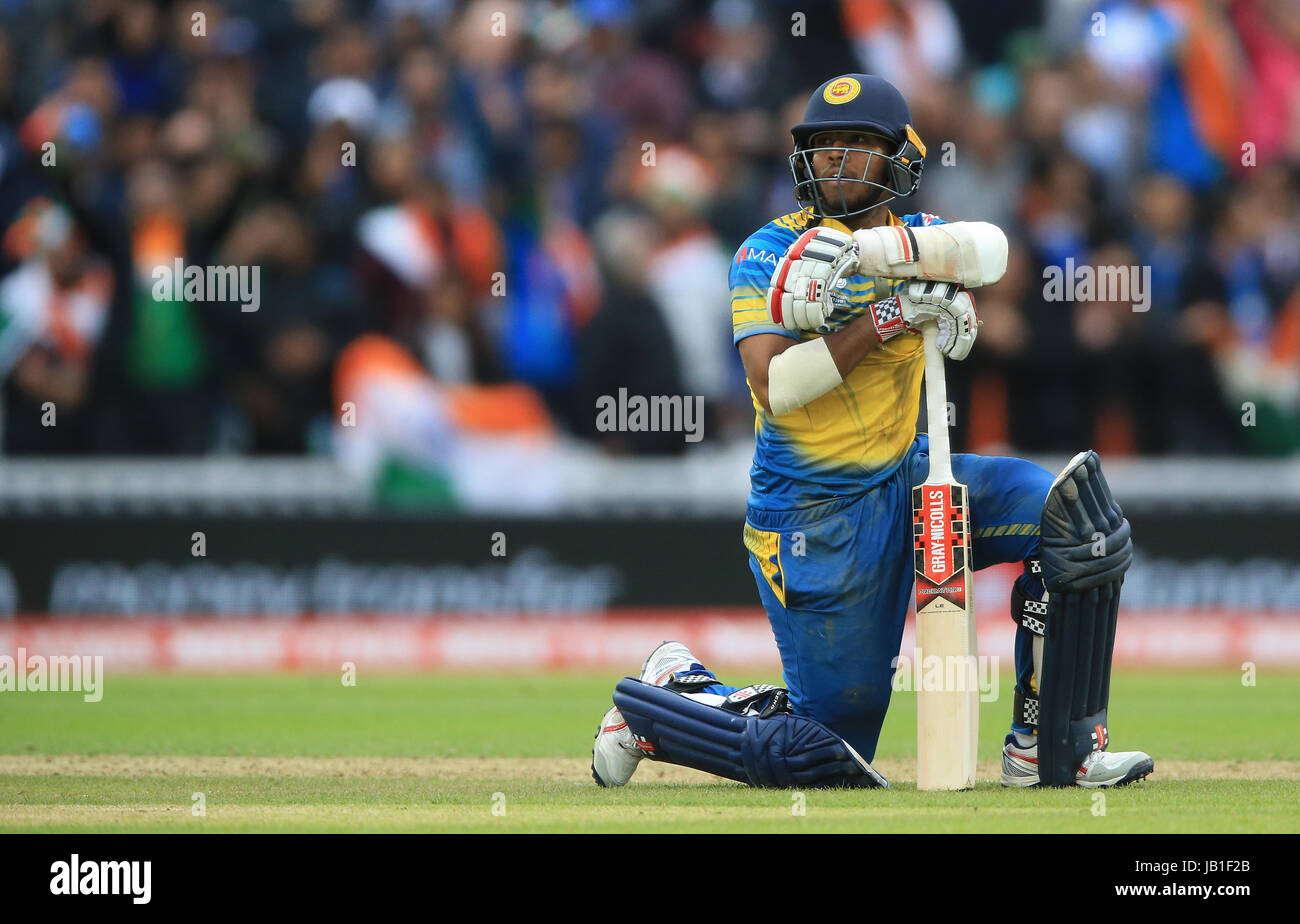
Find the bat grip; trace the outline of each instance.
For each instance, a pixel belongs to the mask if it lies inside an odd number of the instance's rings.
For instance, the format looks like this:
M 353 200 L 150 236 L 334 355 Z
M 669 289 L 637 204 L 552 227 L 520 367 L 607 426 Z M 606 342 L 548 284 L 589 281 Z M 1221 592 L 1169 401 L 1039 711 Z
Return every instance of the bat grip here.
M 925 380 L 929 442 L 929 483 L 948 483 L 952 481 L 951 456 L 947 418 L 947 402 L 944 357 L 938 346 L 938 325 L 934 322 L 927 322 L 922 325 L 925 362 Z

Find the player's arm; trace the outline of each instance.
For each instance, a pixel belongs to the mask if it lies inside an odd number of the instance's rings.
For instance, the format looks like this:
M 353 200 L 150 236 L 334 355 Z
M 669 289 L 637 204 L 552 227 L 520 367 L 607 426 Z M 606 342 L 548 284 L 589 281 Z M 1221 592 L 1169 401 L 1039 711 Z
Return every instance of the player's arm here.
M 969 289 L 998 282 L 1005 273 L 1009 247 L 1004 232 L 988 222 L 953 222 L 920 226 L 896 225 L 860 229 L 849 235 L 831 228 L 810 228 L 788 249 L 773 278 L 773 287 L 787 292 L 784 298 L 771 304 L 773 318 L 789 327 L 808 329 L 804 313 L 810 304 L 814 307 L 840 277 L 857 274 L 883 278 L 954 282 Z
M 911 283 L 903 294 L 872 302 L 864 313 L 835 333 L 802 342 L 794 341 L 798 331 L 820 329 L 833 311 L 831 296 L 840 278 L 855 271 L 857 264 L 857 244 L 852 236 L 832 229 L 814 228 L 803 233 L 784 253 L 771 277 L 766 299 L 766 314 L 772 324 L 791 332 L 788 336 L 760 328 L 738 340 L 750 385 L 763 407 L 775 416 L 786 414 L 827 393 L 878 344 L 932 320 L 940 326 L 940 350 L 952 359 L 965 359 L 976 336 L 978 323 L 971 295 L 955 283 Z M 747 348 L 744 343 L 758 340 Z
M 904 225 L 867 228 L 855 231 L 852 236 L 856 249 L 856 272 L 864 275 L 954 282 L 968 288 L 994 284 L 1005 274 L 1009 245 L 1004 233 L 992 223 L 959 221 L 915 227 Z
M 803 406 L 841 384 L 845 375 L 882 341 L 870 315 L 861 315 L 837 332 L 812 340 L 797 342 L 785 336 L 769 333 L 756 334 L 739 341 L 738 347 L 750 387 L 765 411 L 779 416 Z

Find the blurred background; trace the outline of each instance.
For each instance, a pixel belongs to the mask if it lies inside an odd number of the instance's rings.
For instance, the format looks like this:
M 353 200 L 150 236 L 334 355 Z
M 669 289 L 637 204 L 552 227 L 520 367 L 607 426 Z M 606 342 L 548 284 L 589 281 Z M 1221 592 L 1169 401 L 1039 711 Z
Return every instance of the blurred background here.
M 0 428 L 0 645 L 112 644 L 122 666 L 242 668 L 329 665 L 357 645 L 393 667 L 626 665 L 666 635 L 686 635 L 705 659 L 776 661 L 740 541 L 754 413 L 730 334 L 727 267 L 744 237 L 791 210 L 790 133 L 814 87 L 839 72 L 880 73 L 904 91 L 929 154 L 920 192 L 893 210 L 997 222 L 1013 244 L 1007 277 L 980 295 L 981 339 L 969 361 L 950 367 L 957 449 L 1029 457 L 1055 470 L 1082 447 L 1100 450 L 1139 544 L 1117 656 L 1133 663 L 1300 663 L 1300 11 L 1297 0 L 841 0 L 722 0 L 161 2 L 157 0 L 0 0 Z M 624 388 L 631 394 L 701 396 L 704 439 L 691 443 L 679 432 L 601 432 L 595 402 Z M 1072 265 L 1149 267 L 1148 301 L 1045 302 L 1044 270 Z M 258 268 L 258 307 L 158 290 L 156 268 L 182 265 Z M 1009 574 L 980 574 L 984 648 L 1010 655 Z

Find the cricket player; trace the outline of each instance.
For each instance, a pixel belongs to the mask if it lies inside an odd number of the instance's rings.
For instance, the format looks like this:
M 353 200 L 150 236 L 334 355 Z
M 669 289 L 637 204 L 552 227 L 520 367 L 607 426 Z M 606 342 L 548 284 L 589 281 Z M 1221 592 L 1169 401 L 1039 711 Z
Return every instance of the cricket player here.
M 645 756 L 680 764 L 761 786 L 888 786 L 870 765 L 887 709 L 913 583 L 911 488 L 928 474 L 927 436 L 916 433 L 924 365 L 920 324 L 937 323 L 940 349 L 950 361 L 966 359 L 979 331 L 972 289 L 996 282 L 1006 270 L 1007 242 L 1001 230 L 985 222 L 945 222 L 931 214 L 894 215 L 888 204 L 917 190 L 926 153 L 900 91 L 878 76 L 850 74 L 830 79 L 813 93 L 802 122 L 792 128 L 794 196 L 803 208 L 765 224 L 741 244 L 730 269 L 733 332 L 753 398 L 756 441 L 743 543 L 783 661 L 784 686 L 726 687 L 679 642 L 666 642 L 648 657 L 639 678 L 621 680 L 595 738 L 592 774 L 601 786 L 624 785 Z M 1084 452 L 1057 476 L 1026 460 L 955 454 L 954 477 L 968 486 L 974 567 L 1021 562 L 1010 603 L 1017 624 L 1015 703 L 1003 752 L 1002 785 L 1119 786 L 1147 776 L 1154 764 L 1146 753 L 1105 751 L 1110 662 L 1121 581 L 1133 555 L 1128 522 L 1109 493 L 1095 453 Z

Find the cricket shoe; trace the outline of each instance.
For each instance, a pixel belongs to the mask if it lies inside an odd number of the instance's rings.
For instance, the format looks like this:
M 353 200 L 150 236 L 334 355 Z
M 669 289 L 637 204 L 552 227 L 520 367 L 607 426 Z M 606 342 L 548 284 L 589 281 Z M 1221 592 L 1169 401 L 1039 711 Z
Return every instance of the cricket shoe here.
M 1086 788 L 1109 788 L 1121 786 L 1143 779 L 1154 771 L 1154 760 L 1142 751 L 1113 752 L 1096 750 L 1086 756 L 1076 775 L 1076 785 Z
M 598 727 L 593 748 L 592 773 L 597 784 L 603 787 L 624 786 L 631 778 L 640 760 L 646 756 L 650 745 L 637 739 L 616 707 L 612 707 L 605 714 Z M 681 642 L 666 641 L 655 649 L 645 661 L 639 677 L 641 682 L 667 688 L 679 692 L 688 692 L 718 682 L 715 678 Z
M 603 787 L 616 787 L 625 785 L 631 778 L 639 762 L 645 755 L 637 739 L 616 707 L 611 707 L 605 714 L 598 728 L 592 753 L 592 774 L 597 784 Z
M 1075 785 L 1086 788 L 1111 788 L 1125 785 L 1147 777 L 1154 769 L 1154 762 L 1150 756 L 1141 751 L 1117 752 L 1094 750 L 1085 757 L 1076 775 Z M 1003 750 L 1001 782 L 1004 787 L 1025 788 L 1039 785 L 1037 742 L 1029 747 L 1022 747 L 1009 735 Z

